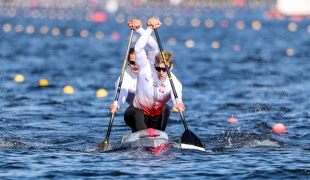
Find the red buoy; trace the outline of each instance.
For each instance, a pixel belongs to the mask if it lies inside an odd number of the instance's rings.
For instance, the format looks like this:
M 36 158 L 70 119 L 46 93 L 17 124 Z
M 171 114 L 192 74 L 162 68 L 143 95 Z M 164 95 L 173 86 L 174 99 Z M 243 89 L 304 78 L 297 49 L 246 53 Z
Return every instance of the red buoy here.
M 276 133 L 283 134 L 287 133 L 286 132 L 286 128 L 285 125 L 281 123 L 278 123 L 274 125 L 272 131 Z

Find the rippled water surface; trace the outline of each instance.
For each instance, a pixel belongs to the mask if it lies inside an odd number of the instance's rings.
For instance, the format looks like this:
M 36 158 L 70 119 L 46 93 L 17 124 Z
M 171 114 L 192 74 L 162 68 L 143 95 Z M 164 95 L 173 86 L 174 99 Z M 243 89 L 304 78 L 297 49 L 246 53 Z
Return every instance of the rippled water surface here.
M 310 179 L 309 132 L 310 62 L 310 35 L 306 29 L 310 24 L 309 18 L 295 23 L 299 27 L 295 33 L 288 30 L 289 19 L 279 20 L 266 20 L 262 10 L 253 11 L 241 10 L 236 12 L 233 18 L 226 18 L 223 11 L 213 11 L 212 17 L 201 15 L 201 26 L 195 27 L 190 25 L 191 16 L 182 16 L 187 22 L 185 26 L 163 24 L 158 30 L 164 49 L 173 51 L 175 55 L 174 73 L 183 84 L 183 100 L 186 106 L 185 117 L 190 130 L 196 134 L 206 145 L 207 152 L 172 148 L 157 156 L 153 155 L 142 149 L 121 148 L 107 153 L 101 153 L 93 151 L 105 137 L 110 117 L 108 108 L 114 99 L 114 82 L 120 74 L 128 39 L 130 33 L 126 23 L 116 23 L 114 14 L 104 23 L 94 23 L 82 21 L 50 20 L 0 17 L 1 27 L 8 22 L 13 27 L 10 32 L 0 31 L 0 86 L 1 106 L 0 141 L 0 177 L 7 179 L 88 179 L 119 178 L 160 179 L 196 179 L 200 178 L 217 179 Z M 122 136 L 131 133 L 123 121 L 125 106 L 115 116 L 110 141 L 118 147 Z M 178 113 L 172 112 L 166 131 L 172 140 L 176 142 L 185 130 Z M 58 27 L 62 33 L 69 28 L 74 30 L 74 36 L 68 36 L 63 33 L 55 37 L 50 33 L 43 35 L 39 30 L 43 25 L 50 28 Z M 32 25 L 37 29 L 33 34 L 15 32 L 14 27 L 19 24 L 25 27 Z M 272 126 L 277 123 L 283 123 L 287 129 L 287 134 L 277 134 L 272 132 Z M 96 90 L 104 88 L 110 93 L 104 98 L 96 98 Z M 73 86 L 75 91 L 73 95 L 63 94 L 63 88 L 67 85 Z M 207 28 L 203 22 L 208 18 L 212 18 L 215 23 L 214 28 Z M 49 87 L 38 87 L 38 81 L 44 78 L 49 79 Z M 22 74 L 25 78 L 24 83 L 16 83 L 13 78 L 17 74 Z M 261 21 L 261 30 L 253 30 L 252 21 Z M 244 22 L 245 28 L 241 30 L 236 28 L 235 23 L 240 20 Z M 94 36 L 95 32 L 101 30 L 105 36 L 100 40 Z M 85 38 L 81 37 L 79 32 L 88 29 L 90 35 Z M 240 120 L 236 123 L 228 123 L 227 119 L 232 116 Z M 227 20 L 229 25 L 226 29 L 220 26 L 221 20 Z M 120 35 L 119 40 L 113 40 L 110 35 L 115 32 Z M 194 47 L 190 48 L 185 45 L 188 40 L 194 41 Z M 176 44 L 167 43 L 170 38 L 176 38 Z M 219 42 L 219 48 L 212 48 L 213 42 Z M 289 49 L 293 52 L 291 56 L 287 54 Z

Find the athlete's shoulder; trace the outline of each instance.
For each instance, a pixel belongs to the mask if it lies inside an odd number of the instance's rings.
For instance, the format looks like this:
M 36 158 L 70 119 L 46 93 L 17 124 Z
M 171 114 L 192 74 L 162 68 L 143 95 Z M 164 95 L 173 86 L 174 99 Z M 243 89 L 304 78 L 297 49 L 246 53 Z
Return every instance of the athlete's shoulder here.
M 175 85 L 179 87 L 182 87 L 182 84 L 176 76 L 171 72 L 171 76 Z
M 172 78 L 178 80 L 178 79 L 174 73 L 172 72 L 170 72 Z

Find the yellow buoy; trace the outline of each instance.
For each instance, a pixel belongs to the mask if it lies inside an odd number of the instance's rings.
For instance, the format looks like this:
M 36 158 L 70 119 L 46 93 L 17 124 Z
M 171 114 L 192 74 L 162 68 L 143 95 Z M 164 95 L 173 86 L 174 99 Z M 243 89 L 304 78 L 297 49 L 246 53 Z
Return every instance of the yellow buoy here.
M 17 74 L 14 78 L 15 83 L 16 82 L 20 82 L 18 83 L 24 82 L 25 79 L 23 75 L 19 74 Z
M 38 86 L 48 86 L 49 84 L 48 80 L 46 79 L 41 79 L 38 84 L 40 85 Z
M 108 94 L 107 90 L 103 89 L 99 89 L 96 94 L 97 98 L 102 98 L 108 96 Z
M 174 106 L 172 106 L 172 110 L 175 112 L 178 112 L 177 108 Z
M 64 87 L 63 92 L 66 94 L 74 94 L 74 88 L 72 86 L 68 85 Z

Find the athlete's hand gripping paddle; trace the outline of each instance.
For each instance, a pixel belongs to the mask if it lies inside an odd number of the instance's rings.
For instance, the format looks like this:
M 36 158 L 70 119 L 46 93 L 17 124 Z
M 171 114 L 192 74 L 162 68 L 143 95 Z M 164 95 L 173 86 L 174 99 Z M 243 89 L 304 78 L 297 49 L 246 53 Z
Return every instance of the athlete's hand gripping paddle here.
M 126 66 L 127 58 L 129 53 L 130 47 L 131 41 L 132 43 L 133 31 L 135 30 L 131 29 L 131 31 L 129 39 L 126 53 L 123 64 L 122 71 L 120 76 L 118 85 L 117 90 L 115 97 L 114 104 L 116 106 L 118 105 L 118 101 L 121 88 L 123 80 L 125 70 Z M 105 151 L 112 150 L 112 146 L 109 142 L 110 133 L 111 131 L 114 118 L 115 113 L 111 113 L 110 120 L 109 124 L 108 129 L 105 140 L 101 143 L 100 143 L 96 149 L 96 151 Z

